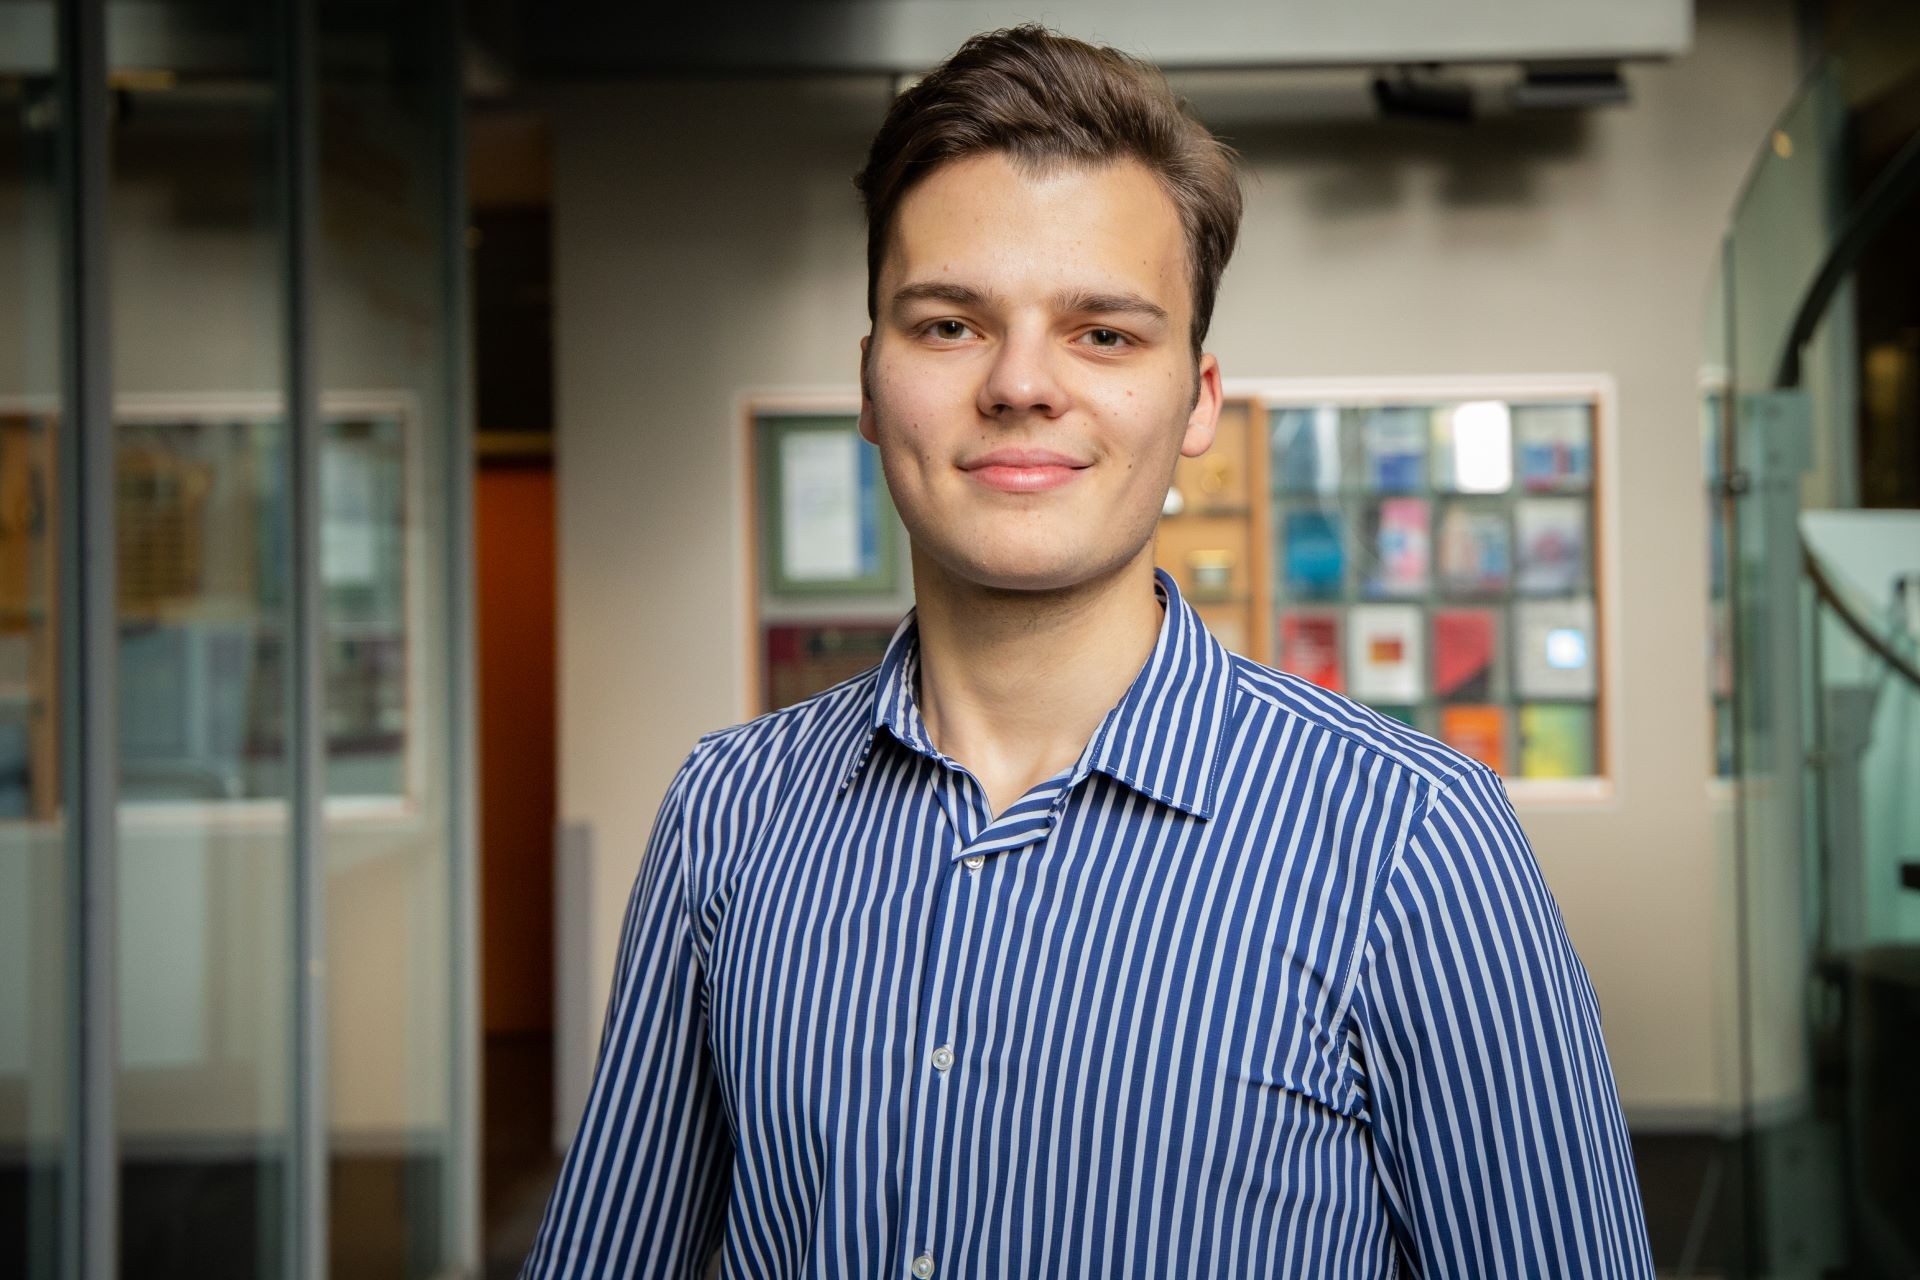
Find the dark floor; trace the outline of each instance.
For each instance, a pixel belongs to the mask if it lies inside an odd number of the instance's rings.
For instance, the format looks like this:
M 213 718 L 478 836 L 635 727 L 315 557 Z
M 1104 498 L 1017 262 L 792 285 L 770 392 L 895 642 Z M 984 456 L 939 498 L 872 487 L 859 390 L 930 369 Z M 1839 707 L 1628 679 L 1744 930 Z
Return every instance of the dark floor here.
M 484 1066 L 485 1089 L 482 1188 L 485 1235 L 485 1280 L 513 1280 L 530 1247 L 561 1162 L 553 1149 L 553 1048 L 550 1034 L 496 1035 L 487 1036 Z
M 1738 1245 L 1733 1231 L 1738 1205 L 1738 1162 L 1733 1144 L 1711 1135 L 1690 1133 L 1633 1133 L 1631 1138 L 1653 1257 L 1661 1276 L 1710 1277 L 1727 1273 Z

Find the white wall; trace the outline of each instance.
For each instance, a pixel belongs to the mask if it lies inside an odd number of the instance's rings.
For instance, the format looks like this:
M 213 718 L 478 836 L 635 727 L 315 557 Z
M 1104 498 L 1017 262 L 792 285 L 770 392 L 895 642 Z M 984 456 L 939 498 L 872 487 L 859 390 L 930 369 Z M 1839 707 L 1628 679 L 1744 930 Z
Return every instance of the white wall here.
M 1599 805 L 1523 809 L 1522 817 L 1598 990 L 1621 1093 L 1640 1124 L 1700 1123 L 1732 1102 L 1719 1042 L 1728 1008 L 1726 852 L 1718 846 L 1708 795 L 1705 533 L 1696 387 L 1706 273 L 1749 158 L 1797 78 L 1790 5 L 1704 3 L 1691 56 L 1629 71 L 1634 103 L 1547 127 L 1300 126 L 1240 131 L 1251 179 L 1240 251 L 1226 278 L 1210 341 L 1230 375 L 1311 377 L 1610 372 L 1619 386 L 1619 637 L 1621 767 L 1615 799 Z M 882 83 L 583 85 L 554 93 L 561 680 L 560 804 L 564 819 L 592 827 L 592 989 L 562 995 L 598 1025 L 627 889 L 667 780 L 697 734 L 745 716 L 740 393 L 748 388 L 852 383 L 864 315 L 864 243 L 851 178 L 886 102 Z

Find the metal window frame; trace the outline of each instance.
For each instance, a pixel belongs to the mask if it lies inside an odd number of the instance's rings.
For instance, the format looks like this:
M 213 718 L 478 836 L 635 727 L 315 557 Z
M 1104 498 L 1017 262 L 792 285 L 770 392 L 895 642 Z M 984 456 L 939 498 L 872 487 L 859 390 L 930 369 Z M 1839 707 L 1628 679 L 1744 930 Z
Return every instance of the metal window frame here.
M 461 0 L 441 0 L 435 73 L 445 117 L 442 209 L 446 220 L 441 238 L 447 307 L 444 360 L 447 454 L 449 465 L 446 539 L 450 654 L 447 669 L 449 767 L 448 880 L 450 923 L 449 1132 L 445 1256 L 449 1270 L 461 1276 L 479 1276 L 482 1265 L 481 1145 L 482 1121 L 478 824 L 477 607 L 475 569 L 475 459 L 464 87 L 465 10 Z
M 276 132 L 281 204 L 286 445 L 288 623 L 290 687 L 289 749 L 291 861 L 290 934 L 294 956 L 290 971 L 292 1108 L 288 1175 L 284 1184 L 283 1275 L 301 1280 L 319 1280 L 328 1274 L 330 1258 L 325 840 L 324 599 L 321 581 L 321 455 L 325 430 L 314 341 L 318 213 L 317 0 L 281 0 L 278 17 Z
M 63 1273 L 86 1280 L 115 1280 L 119 1264 L 119 1151 L 115 1086 L 117 1066 L 117 869 L 118 711 L 114 463 L 106 200 L 109 182 L 106 0 L 62 0 L 57 9 L 55 72 L 58 86 L 63 320 L 62 398 L 66 409 L 54 443 L 58 521 L 58 687 L 63 708 L 60 744 L 60 785 L 73 878 L 69 882 L 67 990 L 77 1004 L 67 1026 L 71 1091 L 66 1104 L 72 1147 L 64 1168 Z

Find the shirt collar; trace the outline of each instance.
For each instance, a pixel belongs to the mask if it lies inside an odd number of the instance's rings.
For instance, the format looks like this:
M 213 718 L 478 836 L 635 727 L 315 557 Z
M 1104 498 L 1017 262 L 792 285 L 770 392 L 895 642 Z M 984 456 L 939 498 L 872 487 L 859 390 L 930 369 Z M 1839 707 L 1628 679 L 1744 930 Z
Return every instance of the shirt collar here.
M 1098 725 L 1070 779 L 1070 786 L 1095 769 L 1150 797 L 1204 819 L 1212 818 L 1217 802 L 1216 788 L 1231 718 L 1234 682 L 1231 655 L 1209 632 L 1168 573 L 1155 566 L 1155 591 L 1165 610 L 1155 647 L 1125 695 Z M 870 756 L 878 732 L 884 728 L 909 749 L 939 759 L 918 709 L 914 692 L 919 661 L 917 609 L 909 611 L 894 632 L 879 667 L 868 730 L 840 786 L 850 786 Z

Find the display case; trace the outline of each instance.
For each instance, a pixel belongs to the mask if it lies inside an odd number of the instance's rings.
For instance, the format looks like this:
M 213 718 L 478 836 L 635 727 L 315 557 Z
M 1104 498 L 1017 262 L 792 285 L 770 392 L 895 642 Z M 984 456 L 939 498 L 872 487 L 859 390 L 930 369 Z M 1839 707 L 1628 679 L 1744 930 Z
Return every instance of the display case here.
M 1364 383 L 1339 388 L 1269 383 L 1247 397 L 1260 416 L 1269 455 L 1266 536 L 1270 539 L 1272 600 L 1266 660 L 1441 739 L 1514 779 L 1593 782 L 1608 776 L 1602 544 L 1602 448 L 1611 398 L 1604 378 L 1529 383 L 1487 378 L 1438 384 Z

